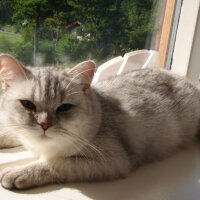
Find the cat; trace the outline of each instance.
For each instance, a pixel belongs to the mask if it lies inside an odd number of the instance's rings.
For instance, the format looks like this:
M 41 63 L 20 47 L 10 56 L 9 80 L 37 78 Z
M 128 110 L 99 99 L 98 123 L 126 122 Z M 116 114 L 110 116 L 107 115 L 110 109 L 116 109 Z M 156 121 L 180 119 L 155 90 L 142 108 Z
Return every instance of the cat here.
M 27 149 L 40 157 L 37 161 L 21 166 L 3 169 L 0 175 L 0 182 L 3 187 L 9 189 L 23 189 L 48 184 L 87 181 L 111 180 L 125 177 L 133 170 L 144 163 L 164 158 L 181 148 L 187 146 L 193 142 L 199 130 L 200 120 L 200 92 L 199 87 L 185 78 L 173 74 L 167 70 L 155 68 L 137 70 L 127 74 L 116 76 L 95 84 L 91 84 L 94 75 L 95 65 L 93 61 L 85 61 L 71 69 L 59 69 L 51 67 L 26 67 L 10 55 L 0 54 L 0 73 L 3 90 L 0 100 L 0 148 L 7 148 L 22 145 Z

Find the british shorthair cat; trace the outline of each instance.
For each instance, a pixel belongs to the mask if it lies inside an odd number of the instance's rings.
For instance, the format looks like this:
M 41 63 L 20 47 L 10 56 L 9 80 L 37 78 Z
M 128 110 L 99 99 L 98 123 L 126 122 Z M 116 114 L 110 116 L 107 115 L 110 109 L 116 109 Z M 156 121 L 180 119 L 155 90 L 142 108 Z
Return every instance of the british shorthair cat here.
M 59 69 L 51 67 L 25 67 L 18 61 L 9 55 L 0 54 L 0 73 L 3 90 L 0 100 L 0 148 L 8 148 L 21 145 L 41 158 L 26 165 L 3 169 L 0 175 L 0 181 L 2 186 L 9 189 L 23 189 L 47 184 L 86 181 L 110 180 L 124 177 L 141 164 L 163 158 L 175 151 L 192 143 L 199 130 L 200 120 L 200 89 L 186 78 L 175 75 L 168 71 L 155 68 L 138 70 L 127 74 L 117 76 L 93 85 L 91 83 L 96 65 L 91 61 L 86 61 L 70 69 Z

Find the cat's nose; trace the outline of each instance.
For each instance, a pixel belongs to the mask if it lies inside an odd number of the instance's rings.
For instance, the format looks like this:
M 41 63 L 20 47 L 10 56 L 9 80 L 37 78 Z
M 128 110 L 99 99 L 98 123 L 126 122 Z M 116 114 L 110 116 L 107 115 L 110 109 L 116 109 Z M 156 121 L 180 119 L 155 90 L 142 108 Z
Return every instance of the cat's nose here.
M 40 123 L 40 124 L 43 129 L 43 130 L 47 130 L 48 128 L 52 126 L 52 124 L 50 123 Z

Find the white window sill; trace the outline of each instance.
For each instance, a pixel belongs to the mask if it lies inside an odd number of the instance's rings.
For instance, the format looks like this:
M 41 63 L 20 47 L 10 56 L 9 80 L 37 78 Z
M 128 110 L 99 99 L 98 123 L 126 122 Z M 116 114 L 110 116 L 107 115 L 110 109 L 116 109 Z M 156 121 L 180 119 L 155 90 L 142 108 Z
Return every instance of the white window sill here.
M 78 200 L 128 200 L 136 199 L 141 200 L 156 200 L 160 199 L 167 200 L 186 200 L 190 199 L 194 200 L 198 200 L 200 196 L 200 157 L 198 145 L 196 145 L 186 150 L 183 150 L 164 160 L 144 166 L 140 168 L 131 174 L 125 179 L 110 182 L 90 183 L 78 183 L 46 186 L 22 191 L 10 191 L 0 187 L 0 199 L 5 200 L 27 200 L 31 199 L 42 200 L 59 200 L 63 199 Z M 14 166 L 28 162 L 30 162 L 30 154 L 24 151 L 20 148 L 15 149 L 0 150 L 0 170 L 7 166 Z

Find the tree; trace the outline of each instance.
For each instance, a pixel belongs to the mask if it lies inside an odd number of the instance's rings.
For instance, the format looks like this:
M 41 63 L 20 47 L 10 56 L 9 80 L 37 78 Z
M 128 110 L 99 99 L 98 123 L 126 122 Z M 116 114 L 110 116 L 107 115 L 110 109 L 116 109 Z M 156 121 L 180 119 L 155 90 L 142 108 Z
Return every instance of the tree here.
M 60 23 L 59 22 L 66 20 L 69 15 L 71 7 L 67 4 L 67 1 L 51 0 L 12 0 L 14 1 L 9 0 L 12 2 L 12 6 L 14 10 L 13 20 L 15 21 L 19 24 L 26 23 L 30 24 L 34 24 L 35 28 L 34 35 L 34 65 L 37 65 L 38 46 L 39 36 L 39 28 L 43 25 L 51 25 L 52 29 L 53 27 L 55 33 L 55 25 L 57 21 L 59 25 Z M 61 12 L 64 10 L 66 12 Z M 55 36 L 58 38 L 58 35 Z M 58 29 L 57 32 L 59 32 Z
M 82 36 L 82 42 L 75 38 L 64 41 L 71 41 L 70 48 L 65 49 L 77 49 L 78 46 L 84 44 L 86 51 L 90 50 L 95 59 L 100 60 L 118 55 L 132 50 L 144 48 L 147 35 L 152 31 L 152 24 L 150 20 L 154 5 L 157 0 L 99 0 L 89 0 L 85 1 L 79 0 L 61 0 L 63 1 L 55 0 L 9 0 L 12 4 L 14 11 L 13 19 L 19 24 L 25 22 L 28 24 L 22 29 L 28 39 L 27 33 L 31 33 L 34 26 L 35 31 L 34 42 L 34 64 L 37 64 L 38 42 L 39 37 L 42 39 L 47 40 L 54 44 L 54 49 L 57 48 L 58 41 L 65 35 L 64 28 L 67 25 L 72 23 L 77 20 L 83 23 L 80 33 Z
M 11 19 L 13 12 L 13 10 L 11 6 L 9 1 L 5 0 L 1 0 L 0 3 L 0 24 L 2 25 L 6 24 L 10 24 L 12 23 L 12 19 Z
M 37 65 L 38 46 L 38 39 L 39 41 L 38 34 L 38 30 L 40 26 L 41 20 L 47 15 L 49 11 L 47 5 L 48 5 L 46 0 L 16 0 L 12 1 L 12 6 L 14 10 L 13 20 L 22 25 L 22 24 L 26 25 L 27 23 L 30 24 L 35 24 L 34 44 L 34 65 Z
M 126 19 L 126 23 L 124 23 L 124 29 L 123 27 L 124 33 L 123 33 L 125 37 L 124 36 L 125 41 L 122 42 L 122 48 L 126 49 L 126 48 L 130 49 L 134 49 L 138 48 L 139 49 L 144 48 L 147 36 L 147 34 L 150 34 L 153 30 L 153 25 L 154 23 L 152 17 L 151 17 L 153 13 L 156 1 L 154 0 L 142 0 L 144 1 L 138 0 L 133 0 L 135 1 L 129 0 L 123 0 L 122 3 L 121 7 L 124 14 L 124 19 Z
M 76 12 L 77 19 L 83 22 L 84 26 L 84 30 L 86 34 L 90 32 L 92 41 L 93 39 L 95 44 L 94 49 L 103 49 L 101 56 L 102 58 L 108 55 L 116 56 L 115 55 L 126 53 L 125 52 L 139 48 L 144 48 L 146 36 L 150 32 L 152 28 L 151 24 L 150 19 L 154 4 L 155 0 L 108 0 L 89 0 L 85 1 L 79 0 L 68 0 L 68 3 L 73 7 Z

